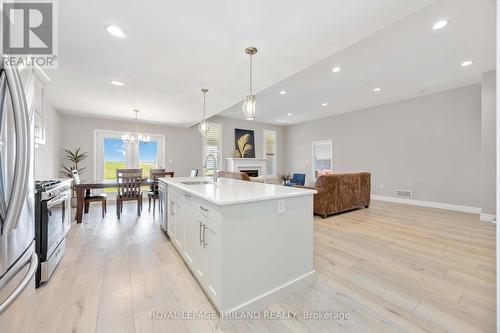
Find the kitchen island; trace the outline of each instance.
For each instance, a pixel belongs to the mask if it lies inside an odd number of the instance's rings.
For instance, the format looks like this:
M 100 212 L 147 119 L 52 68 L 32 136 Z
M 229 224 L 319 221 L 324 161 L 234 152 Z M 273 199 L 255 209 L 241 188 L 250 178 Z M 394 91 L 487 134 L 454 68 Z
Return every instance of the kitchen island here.
M 282 298 L 315 281 L 315 272 L 313 266 L 313 200 L 314 190 L 220 178 L 215 182 L 208 178 L 161 178 L 160 182 L 167 188 L 163 215 L 166 220 L 167 233 L 172 243 L 220 315 L 221 327 L 227 327 L 244 313 L 260 310 Z

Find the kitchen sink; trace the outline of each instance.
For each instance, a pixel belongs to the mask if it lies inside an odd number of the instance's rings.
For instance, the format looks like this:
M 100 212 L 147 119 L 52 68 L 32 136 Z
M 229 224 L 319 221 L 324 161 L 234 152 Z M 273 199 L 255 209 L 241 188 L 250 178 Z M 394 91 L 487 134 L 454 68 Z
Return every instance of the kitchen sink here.
M 181 183 L 185 185 L 199 185 L 212 184 L 212 182 L 211 181 L 199 180 L 197 181 L 182 181 Z

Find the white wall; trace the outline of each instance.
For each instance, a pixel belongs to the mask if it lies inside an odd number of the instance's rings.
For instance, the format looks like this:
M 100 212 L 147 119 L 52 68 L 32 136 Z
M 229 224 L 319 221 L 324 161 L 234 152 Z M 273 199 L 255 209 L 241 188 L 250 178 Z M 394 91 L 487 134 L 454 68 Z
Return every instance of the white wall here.
M 394 189 L 407 189 L 413 191 L 413 199 L 476 207 L 481 206 L 481 85 L 476 85 L 438 93 L 309 122 L 290 126 L 286 130 L 287 165 L 291 172 L 305 172 L 311 181 L 311 142 L 333 138 L 334 144 L 334 171 L 367 171 L 372 173 L 372 193 L 385 196 L 394 196 Z
M 481 208 L 481 214 L 485 214 L 491 216 L 495 215 L 496 209 L 496 71 L 491 71 L 483 74 L 482 79 L 482 88 L 481 101 L 482 105 L 481 120 Z
M 61 150 L 62 118 L 61 114 L 57 111 L 48 103 L 45 105 L 44 118 L 46 130 L 46 141 L 45 145 L 37 145 L 35 148 L 35 180 L 43 180 L 59 178 Z

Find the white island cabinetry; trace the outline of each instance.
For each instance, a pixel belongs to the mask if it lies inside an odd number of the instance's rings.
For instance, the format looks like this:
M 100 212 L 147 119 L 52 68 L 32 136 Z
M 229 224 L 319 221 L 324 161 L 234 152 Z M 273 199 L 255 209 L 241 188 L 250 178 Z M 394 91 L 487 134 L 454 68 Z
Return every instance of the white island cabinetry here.
M 313 267 L 313 226 L 312 203 L 314 191 L 266 184 L 247 182 L 229 179 L 219 179 L 217 183 L 201 178 L 166 178 L 160 179 L 167 187 L 168 198 L 167 231 L 171 241 L 217 310 L 225 315 L 221 317 L 221 326 L 225 327 L 234 322 L 225 317 L 241 312 L 259 310 L 273 303 L 281 297 L 294 292 L 299 288 L 313 282 L 315 274 Z

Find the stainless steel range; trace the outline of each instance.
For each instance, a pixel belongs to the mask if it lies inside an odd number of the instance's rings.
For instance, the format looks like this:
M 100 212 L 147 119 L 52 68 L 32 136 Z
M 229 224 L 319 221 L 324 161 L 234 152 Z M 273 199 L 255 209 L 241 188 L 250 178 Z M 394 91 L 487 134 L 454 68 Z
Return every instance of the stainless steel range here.
M 36 252 L 39 258 L 39 264 L 36 275 L 36 287 L 49 280 L 62 257 L 65 250 L 65 236 L 71 225 L 71 180 L 49 180 L 35 182 L 35 244 Z

